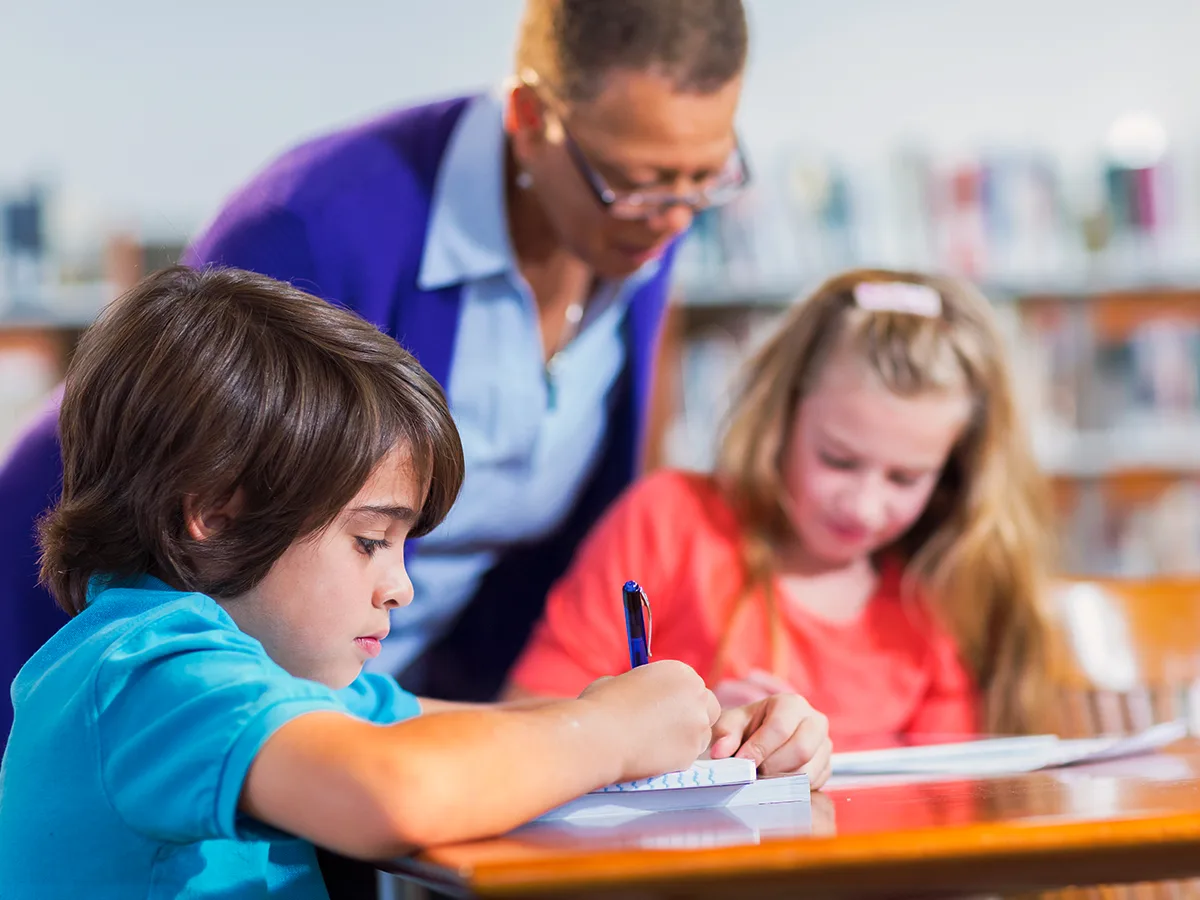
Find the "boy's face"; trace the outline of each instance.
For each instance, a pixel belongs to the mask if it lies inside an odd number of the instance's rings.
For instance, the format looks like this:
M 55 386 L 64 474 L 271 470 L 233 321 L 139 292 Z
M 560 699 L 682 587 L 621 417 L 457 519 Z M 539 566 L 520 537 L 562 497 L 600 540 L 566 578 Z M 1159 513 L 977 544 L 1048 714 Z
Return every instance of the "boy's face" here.
M 271 658 L 293 675 L 314 680 L 340 690 L 358 677 L 365 661 L 379 653 L 381 640 L 388 634 L 390 610 L 410 603 L 414 591 L 404 565 L 404 542 L 417 517 L 419 498 L 406 451 L 396 450 L 382 460 L 360 491 L 327 529 L 291 545 L 260 583 L 248 593 L 223 604 L 242 630 L 261 641 Z

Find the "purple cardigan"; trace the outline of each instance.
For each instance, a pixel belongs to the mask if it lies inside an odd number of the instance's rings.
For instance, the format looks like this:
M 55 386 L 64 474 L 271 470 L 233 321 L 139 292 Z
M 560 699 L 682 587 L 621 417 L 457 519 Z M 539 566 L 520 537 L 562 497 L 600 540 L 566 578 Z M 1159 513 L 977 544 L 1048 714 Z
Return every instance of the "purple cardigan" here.
M 404 110 L 309 142 L 280 157 L 233 196 L 208 230 L 190 247 L 183 261 L 189 265 L 220 264 L 249 269 L 282 279 L 352 308 L 405 345 L 444 387 L 448 382 L 460 309 L 461 284 L 424 292 L 417 285 L 437 170 L 454 125 L 470 96 Z M 623 327 L 628 360 L 610 399 L 612 414 L 602 456 L 575 508 L 560 529 L 544 541 L 511 547 L 487 576 L 452 632 L 402 679 L 409 687 L 447 698 L 484 699 L 493 696 L 541 610 L 549 585 L 561 574 L 579 541 L 606 506 L 633 478 L 648 407 L 656 338 L 667 295 L 673 247 L 656 276 L 633 293 Z M 37 559 L 32 523 L 53 501 L 60 486 L 61 466 L 56 437 L 57 398 L 25 434 L 0 473 L 0 588 L 0 676 L 9 684 L 24 661 L 66 620 L 36 583 Z M 0 704 L 0 738 L 6 737 L 12 715 L 9 703 Z

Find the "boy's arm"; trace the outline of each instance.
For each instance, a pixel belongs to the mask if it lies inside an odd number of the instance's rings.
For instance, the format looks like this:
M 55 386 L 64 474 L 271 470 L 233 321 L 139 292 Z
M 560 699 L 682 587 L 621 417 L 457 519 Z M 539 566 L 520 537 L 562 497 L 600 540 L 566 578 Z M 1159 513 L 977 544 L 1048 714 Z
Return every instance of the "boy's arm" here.
M 414 847 L 478 838 L 504 832 L 563 802 L 606 784 L 686 767 L 706 749 L 720 707 L 691 668 L 663 661 L 600 683 L 577 699 L 546 702 L 531 708 L 483 708 L 450 710 L 383 727 L 333 712 L 314 712 L 298 716 L 277 729 L 258 751 L 243 784 L 239 809 L 259 820 L 345 854 L 369 859 L 395 856 Z
M 518 704 L 542 702 L 545 698 L 541 695 L 537 694 L 511 682 L 509 682 L 504 688 L 501 694 L 501 702 L 508 704 Z
M 524 709 L 537 708 L 553 701 L 552 699 L 525 693 L 519 690 L 509 689 L 497 703 L 479 703 L 442 700 L 422 697 L 418 698 L 421 711 L 425 715 L 448 712 L 455 712 L 486 709 Z
M 420 716 L 417 699 L 396 689 L 390 701 L 381 676 L 339 691 L 290 675 L 265 658 L 259 642 L 206 616 L 203 601 L 183 595 L 165 605 L 153 628 L 133 628 L 109 649 L 87 692 L 94 725 L 88 732 L 88 758 L 94 755 L 105 798 L 125 826 L 153 841 L 175 844 L 214 839 L 237 840 L 255 836 L 254 820 L 356 857 L 388 857 L 415 846 L 497 834 L 600 785 L 685 768 L 705 750 L 721 709 L 698 675 L 682 663 L 662 661 L 592 685 L 577 699 L 554 701 L 532 709 L 472 709 Z
M 382 727 L 334 713 L 322 712 L 300 716 L 279 729 L 261 748 L 246 778 L 240 807 L 249 815 L 342 853 L 367 858 L 387 858 L 419 846 L 443 843 L 505 831 L 570 798 L 619 779 L 621 762 L 615 735 L 598 726 L 597 711 L 582 703 L 568 701 L 528 712 L 478 709 L 423 716 L 395 725 Z

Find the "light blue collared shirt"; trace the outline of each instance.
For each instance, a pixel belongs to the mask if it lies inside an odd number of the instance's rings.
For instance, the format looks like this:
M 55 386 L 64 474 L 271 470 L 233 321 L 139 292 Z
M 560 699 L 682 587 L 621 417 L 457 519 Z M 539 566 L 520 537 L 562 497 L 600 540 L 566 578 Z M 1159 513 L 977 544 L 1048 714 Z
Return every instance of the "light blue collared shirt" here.
M 591 302 L 576 338 L 556 356 L 554 372 L 555 403 L 550 404 L 536 302 L 517 265 L 508 236 L 504 180 L 505 146 L 500 98 L 488 94 L 473 101 L 456 126 L 437 177 L 426 246 L 418 280 L 423 291 L 462 283 L 462 305 L 447 392 L 450 407 L 462 438 L 467 473 L 457 502 L 444 523 L 422 540 L 408 567 L 415 591 L 412 606 L 392 612 L 392 631 L 371 670 L 400 673 L 448 629 L 505 547 L 543 537 L 560 525 L 574 504 L 600 454 L 608 423 L 607 397 L 625 362 L 625 349 L 620 330 L 630 290 L 655 273 L 659 262 L 653 261 L 620 284 L 605 286 Z

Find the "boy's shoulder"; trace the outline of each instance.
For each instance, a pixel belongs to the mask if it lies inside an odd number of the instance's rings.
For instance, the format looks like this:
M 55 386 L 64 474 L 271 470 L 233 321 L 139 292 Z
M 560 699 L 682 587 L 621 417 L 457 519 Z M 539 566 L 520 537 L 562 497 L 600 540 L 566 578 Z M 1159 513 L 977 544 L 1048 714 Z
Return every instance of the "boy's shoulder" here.
M 150 575 L 119 579 L 94 578 L 88 588 L 88 606 L 61 628 L 29 661 L 13 683 L 13 695 L 16 702 L 36 686 L 44 684 L 47 674 L 71 672 L 69 680 L 79 683 L 98 680 L 103 669 L 113 669 L 115 664 L 145 663 L 160 655 L 177 653 L 183 645 L 196 650 L 209 646 L 243 644 L 247 653 L 261 652 L 261 645 L 238 630 L 232 619 L 212 598 L 200 593 L 173 589 Z
M 233 682 L 256 684 L 280 697 L 315 702 L 378 724 L 397 722 L 420 714 L 419 702 L 390 677 L 363 673 L 347 688 L 337 690 L 315 681 L 293 675 L 276 663 L 258 639 L 240 629 L 230 614 L 212 598 L 200 592 L 176 590 L 151 577 L 145 575 L 131 584 L 113 585 L 98 593 L 93 605 L 108 617 L 103 628 L 117 632 L 104 641 L 104 649 L 96 671 L 96 697 L 99 706 L 150 667 L 178 666 L 179 657 L 188 657 L 186 680 L 193 691 Z
M 127 690 L 144 693 L 153 687 L 154 703 L 165 706 L 213 691 L 235 701 L 244 692 L 255 694 L 256 702 L 302 704 L 344 713 L 381 724 L 401 721 L 421 713 L 418 701 L 389 678 L 364 674 L 342 691 L 289 673 L 273 660 L 258 639 L 240 629 L 232 617 L 216 601 L 203 593 L 175 590 L 149 575 L 117 582 L 94 581 L 89 591 L 89 605 L 58 632 L 23 668 L 12 686 L 15 708 L 44 708 L 68 696 L 83 704 L 82 714 L 95 718 L 120 705 Z
M 105 582 L 94 580 L 88 595 L 88 607 L 75 619 L 97 637 L 110 642 L 109 654 L 131 646 L 178 635 L 190 635 L 200 643 L 206 638 L 224 642 L 242 639 L 261 651 L 261 645 L 240 631 L 232 618 L 214 599 L 203 593 L 172 588 L 152 576 L 144 575 L 132 579 Z

